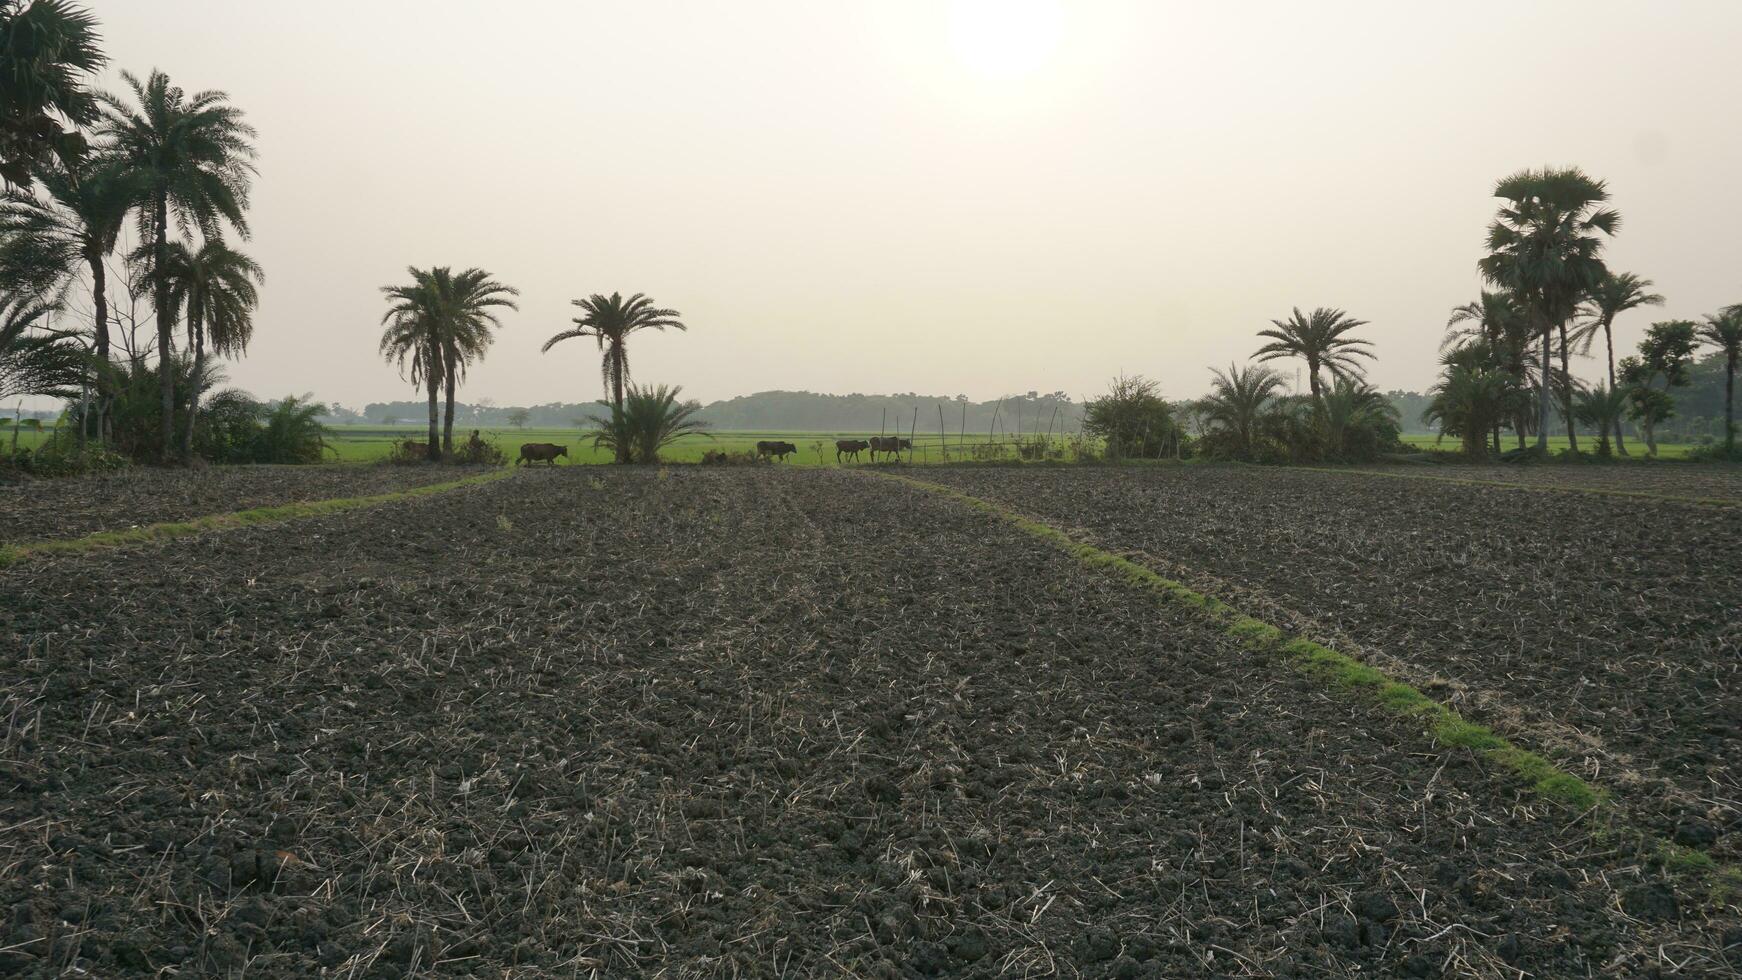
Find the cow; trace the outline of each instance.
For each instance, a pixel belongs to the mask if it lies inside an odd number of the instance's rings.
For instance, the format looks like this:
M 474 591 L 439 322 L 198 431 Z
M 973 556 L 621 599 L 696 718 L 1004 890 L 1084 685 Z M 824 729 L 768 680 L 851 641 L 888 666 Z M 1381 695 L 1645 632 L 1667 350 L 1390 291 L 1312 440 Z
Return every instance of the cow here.
M 842 463 L 843 456 L 857 461 L 860 452 L 868 448 L 870 444 L 864 440 L 852 439 L 838 440 L 834 443 L 837 448 L 837 464 Z
M 899 463 L 901 450 L 911 449 L 911 442 L 908 438 L 896 437 L 872 437 L 868 444 L 872 462 L 876 462 L 877 454 L 881 452 L 894 454 Z
M 520 446 L 520 454 L 516 462 L 517 466 L 523 463 L 530 465 L 534 462 L 545 461 L 554 467 L 556 458 L 560 456 L 567 458 L 567 447 L 548 443 L 527 443 Z
M 701 461 L 702 465 L 725 465 L 729 463 L 730 459 L 729 455 L 723 451 L 709 450 L 704 453 Z
M 788 454 L 796 454 L 797 446 L 789 442 L 779 441 L 757 441 L 756 446 L 756 451 L 759 456 L 773 456 L 782 459 Z

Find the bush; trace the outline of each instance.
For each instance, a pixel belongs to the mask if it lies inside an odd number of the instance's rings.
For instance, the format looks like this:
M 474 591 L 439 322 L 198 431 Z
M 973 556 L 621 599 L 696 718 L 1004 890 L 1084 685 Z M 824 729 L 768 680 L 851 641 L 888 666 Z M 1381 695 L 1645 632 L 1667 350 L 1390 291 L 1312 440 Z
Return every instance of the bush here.
M 702 408 L 696 401 L 677 402 L 682 386 L 647 388 L 631 385 L 621 412 L 612 405 L 610 418 L 592 416 L 588 419 L 598 427 L 594 433 L 595 448 L 608 448 L 618 457 L 631 463 L 652 464 L 659 462 L 659 451 L 686 433 L 705 433 L 708 424 L 694 417 Z
M 262 404 L 245 393 L 232 389 L 212 395 L 202 407 L 195 432 L 196 453 L 203 458 L 224 464 L 299 464 L 320 463 L 330 449 L 325 441 L 329 431 L 315 419 L 327 411 L 324 405 L 289 396 L 273 405 Z
M 1172 407 L 1160 396 L 1158 384 L 1140 376 L 1114 378 L 1107 394 L 1091 401 L 1086 405 L 1082 431 L 1087 435 L 1105 440 L 1105 452 L 1108 459 L 1133 458 L 1152 459 L 1180 453 L 1181 433 L 1173 418 Z
M 107 472 L 125 468 L 131 464 L 126 457 L 92 445 L 82 452 L 70 445 L 62 446 L 57 439 L 33 451 L 25 448 L 15 455 L 0 457 L 0 480 L 27 474 L 35 477 L 54 478 L 78 476 L 90 473 Z
M 507 461 L 505 455 L 495 446 L 481 439 L 478 431 L 474 429 L 468 440 L 455 449 L 448 461 L 464 465 L 482 465 L 496 467 L 505 465 Z

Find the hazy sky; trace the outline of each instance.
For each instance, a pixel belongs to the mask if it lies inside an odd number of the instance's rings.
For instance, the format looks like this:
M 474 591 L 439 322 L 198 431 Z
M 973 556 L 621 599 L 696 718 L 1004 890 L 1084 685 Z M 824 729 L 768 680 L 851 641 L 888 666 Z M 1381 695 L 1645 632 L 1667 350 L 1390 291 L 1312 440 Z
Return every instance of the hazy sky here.
M 522 306 L 460 396 L 513 404 L 598 398 L 598 358 L 589 342 L 538 352 L 587 292 L 643 291 L 684 313 L 689 333 L 640 336 L 630 352 L 639 379 L 679 383 L 703 401 L 770 388 L 995 395 L 1032 389 L 1093 393 L 1119 370 L 1158 377 L 1170 397 L 1200 394 L 1210 366 L 1249 356 L 1256 331 L 1294 306 L 1336 305 L 1372 322 L 1380 386 L 1427 386 L 1448 307 L 1474 298 L 1493 181 L 1522 167 L 1574 163 L 1607 180 L 1626 222 L 1610 250 L 1612 265 L 1654 278 L 1670 305 L 1623 319 L 1619 340 L 1630 347 L 1651 319 L 1696 316 L 1742 300 L 1742 128 L 1736 125 L 1742 2 L 1199 3 L 762 0 L 597 3 L 440 0 L 117 0 L 95 4 L 116 69 L 164 69 L 183 87 L 226 89 L 260 132 L 251 250 L 269 273 L 249 359 L 230 367 L 232 381 L 264 397 L 307 391 L 348 404 L 418 395 L 375 355 L 383 284 L 402 280 L 405 265 L 481 266 L 522 290 Z

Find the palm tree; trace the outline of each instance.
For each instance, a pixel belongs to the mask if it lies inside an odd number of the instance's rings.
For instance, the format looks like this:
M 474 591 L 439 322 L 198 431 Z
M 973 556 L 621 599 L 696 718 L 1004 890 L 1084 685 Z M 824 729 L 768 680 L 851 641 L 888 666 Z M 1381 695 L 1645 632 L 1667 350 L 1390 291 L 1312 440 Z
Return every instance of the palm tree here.
M 1742 359 L 1742 304 L 1728 306 L 1716 316 L 1709 316 L 1696 330 L 1696 340 L 1715 348 L 1725 354 L 1725 453 L 1727 457 L 1735 455 L 1734 385 L 1739 359 Z
M 1227 372 L 1213 370 L 1212 392 L 1200 401 L 1200 411 L 1206 422 L 1226 433 L 1234 441 L 1237 454 L 1243 457 L 1250 456 L 1264 420 L 1274 407 L 1274 399 L 1285 383 L 1281 374 L 1268 367 L 1255 364 L 1244 369 L 1232 364 Z
M 703 407 L 696 401 L 677 402 L 682 386 L 645 388 L 630 384 L 625 405 L 621 408 L 606 402 L 599 402 L 611 411 L 610 417 L 588 416 L 587 421 L 597 426 L 594 436 L 594 447 L 609 447 L 620 461 L 647 464 L 658 464 L 660 450 L 685 435 L 693 433 L 706 435 L 707 423 L 694 417 Z
M 1605 339 L 1608 371 L 1608 388 L 1611 392 L 1617 388 L 1616 364 L 1613 345 L 1612 328 L 1615 318 L 1621 313 L 1649 305 L 1662 305 L 1665 297 L 1647 291 L 1654 285 L 1652 281 L 1630 273 L 1607 273 L 1588 294 L 1583 308 L 1588 318 L 1573 330 L 1569 340 L 1580 347 L 1580 354 L 1587 353 L 1599 329 Z M 1621 430 L 1618 425 L 1615 430 L 1616 450 L 1621 455 L 1628 455 Z
M 182 432 L 181 457 L 191 462 L 197 415 L 202 391 L 198 381 L 203 378 L 208 335 L 214 352 L 224 357 L 242 354 L 252 334 L 252 314 L 259 301 L 257 286 L 265 279 L 260 266 L 247 256 L 227 246 L 221 239 L 208 238 L 197 250 L 180 241 L 171 244 L 163 275 L 169 280 L 169 297 L 172 308 L 185 310 L 188 350 L 192 352 L 194 384 L 189 389 L 186 421 Z
M 1288 320 L 1273 320 L 1274 329 L 1260 331 L 1258 335 L 1272 340 L 1255 354 L 1261 362 L 1288 357 L 1298 357 L 1306 361 L 1310 390 L 1315 404 L 1321 403 L 1320 369 L 1327 369 L 1334 378 L 1359 377 L 1361 373 L 1356 357 L 1375 358 L 1369 341 L 1346 336 L 1350 331 L 1367 324 L 1337 309 L 1319 308 L 1305 316 L 1297 306 Z
M 76 397 L 84 377 L 86 355 L 82 347 L 70 333 L 49 328 L 44 321 L 60 310 L 56 304 L 17 294 L 0 300 L 0 399 L 31 395 L 71 398 Z
M 378 349 L 388 362 L 398 364 L 402 371 L 409 365 L 412 385 L 425 385 L 428 398 L 428 432 L 425 454 L 432 463 L 440 457 L 438 401 L 445 365 L 441 341 L 441 299 L 432 273 L 411 266 L 408 270 L 414 280 L 409 284 L 381 287 L 391 304 L 382 321 L 386 327 Z
M 1453 435 L 1461 438 L 1463 454 L 1477 460 L 1486 458 L 1489 433 L 1495 432 L 1506 410 L 1512 380 L 1495 365 L 1495 360 L 1484 341 L 1478 341 L 1442 353 L 1441 361 L 1444 369 L 1439 381 L 1427 391 L 1432 399 L 1422 418 L 1426 423 L 1438 425 L 1443 435 Z
M 574 328 L 554 335 L 541 348 L 546 352 L 561 341 L 588 336 L 594 336 L 602 353 L 602 378 L 615 411 L 621 412 L 624 405 L 624 388 L 630 378 L 627 354 L 627 338 L 637 330 L 672 328 L 686 330 L 676 310 L 656 308 L 651 299 L 638 292 L 626 301 L 617 292 L 608 297 L 596 293 L 587 298 L 573 300 L 572 305 L 582 308 L 584 314 L 573 319 Z M 617 446 L 617 461 L 626 463 L 628 446 Z
M 95 18 L 86 10 L 62 0 L 0 0 L 0 76 L 6 83 L 0 87 L 0 183 L 27 188 L 32 182 L 33 171 L 55 158 L 70 166 L 84 153 L 85 143 L 77 129 L 93 121 L 97 112 L 96 101 L 83 82 L 107 61 L 100 50 Z M 63 130 L 61 120 L 71 125 Z
M 1397 413 L 1389 400 L 1373 386 L 1359 378 L 1340 375 L 1334 379 L 1330 389 L 1323 394 L 1321 402 L 1327 427 L 1328 445 L 1331 453 L 1339 457 L 1347 457 L 1357 452 L 1347 444 L 1351 429 L 1367 424 L 1388 421 L 1395 426 Z
M 1447 323 L 1447 331 L 1441 346 L 1442 355 L 1472 347 L 1482 353 L 1486 366 L 1502 373 L 1509 379 L 1511 388 L 1522 391 L 1530 380 L 1529 347 L 1531 336 L 1528 320 L 1515 297 L 1506 290 L 1492 291 L 1483 290 L 1478 300 L 1453 309 Z M 1499 428 L 1508 421 L 1514 430 L 1520 449 L 1524 447 L 1526 433 L 1530 426 L 1525 404 L 1508 392 L 1507 403 L 1510 408 L 1517 402 L 1517 411 L 1502 412 L 1493 419 L 1494 451 L 1499 452 Z
M 127 215 L 139 192 L 134 174 L 114 159 L 101 156 L 87 159 L 76 167 L 45 165 L 34 172 L 45 196 L 41 198 L 15 191 L 0 196 L 0 227 L 30 242 L 49 263 L 56 281 L 63 283 L 77 276 L 81 267 L 89 274 L 92 303 L 93 362 L 100 418 L 109 397 L 110 338 L 107 289 L 107 260 L 114 250 Z
M 1575 417 L 1579 422 L 1596 427 L 1599 432 L 1599 455 L 1608 456 L 1610 451 L 1609 436 L 1612 431 L 1618 435 L 1621 422 L 1629 407 L 1629 394 L 1627 389 L 1599 384 L 1589 388 L 1581 386 L 1575 393 Z
M 155 70 L 143 84 L 131 73 L 122 73 L 138 104 L 136 109 L 113 95 L 101 95 L 105 113 L 99 132 L 139 178 L 142 238 L 150 242 L 149 276 L 152 284 L 160 359 L 172 356 L 175 309 L 170 296 L 168 232 L 172 216 L 181 227 L 196 226 L 205 238 L 220 238 L 225 221 L 245 239 L 248 235 L 245 212 L 255 153 L 251 141 L 256 134 L 222 91 L 206 91 L 188 95 L 163 73 Z M 174 371 L 161 374 L 163 461 L 169 461 L 173 439 Z
M 1495 196 L 1505 201 L 1488 231 L 1488 253 L 1478 265 L 1489 282 L 1509 289 L 1522 303 L 1529 318 L 1533 335 L 1541 339 L 1541 361 L 1538 379 L 1538 450 L 1546 452 L 1550 409 L 1551 335 L 1560 331 L 1562 374 L 1568 376 L 1566 324 L 1581 301 L 1608 273 L 1600 258 L 1603 241 L 1594 234 L 1613 235 L 1620 225 L 1620 213 L 1600 206 L 1609 199 L 1605 184 L 1575 168 L 1519 172 L 1497 182 Z M 1571 443 L 1576 451 L 1569 392 L 1565 410 Z
M 442 450 L 451 453 L 457 382 L 463 380 L 468 364 L 483 357 L 494 339 L 493 331 L 503 326 L 494 311 L 499 308 L 518 310 L 518 306 L 510 297 L 518 295 L 518 290 L 496 281 L 484 270 L 473 267 L 455 275 L 446 267 L 438 267 L 431 272 L 440 301 L 440 330 L 438 340 L 442 354 L 445 403 L 442 432 Z

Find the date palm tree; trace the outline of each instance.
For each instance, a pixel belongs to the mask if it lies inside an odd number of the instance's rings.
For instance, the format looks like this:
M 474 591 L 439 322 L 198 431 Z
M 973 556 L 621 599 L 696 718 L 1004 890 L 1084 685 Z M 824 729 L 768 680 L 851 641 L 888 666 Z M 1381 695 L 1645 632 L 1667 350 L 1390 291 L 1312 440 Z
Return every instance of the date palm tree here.
M 180 452 L 184 462 L 192 460 L 194 435 L 202 390 L 200 381 L 204 378 L 208 338 L 215 353 L 225 357 L 241 355 L 252 335 L 252 314 L 258 303 L 258 286 L 265 278 L 259 265 L 246 255 L 227 246 L 222 239 L 211 238 L 194 250 L 181 240 L 171 245 L 164 273 L 169 281 L 169 299 L 174 308 L 184 310 L 187 335 L 193 366 Z
M 1260 331 L 1258 336 L 1272 339 L 1254 355 L 1261 361 L 1292 357 L 1301 358 L 1306 363 L 1311 394 L 1315 405 L 1322 405 L 1321 369 L 1328 370 L 1333 378 L 1360 377 L 1362 373 L 1355 357 L 1375 358 L 1369 341 L 1347 336 L 1349 332 L 1367 324 L 1337 309 L 1317 308 L 1308 316 L 1296 306 L 1287 320 L 1272 320 L 1275 329 Z
M 585 420 L 595 426 L 594 446 L 613 449 L 614 456 L 625 462 L 655 464 L 659 462 L 659 452 L 671 443 L 689 433 L 707 435 L 708 423 L 694 417 L 703 409 L 697 401 L 678 401 L 682 386 L 645 388 L 631 384 L 628 388 L 625 406 L 620 409 L 606 402 L 599 403 L 610 410 L 610 417 L 590 416 Z
M 1499 451 L 1499 429 L 1503 423 L 1510 424 L 1522 450 L 1529 427 L 1528 404 L 1513 396 L 1514 392 L 1525 389 L 1530 381 L 1529 349 L 1531 338 L 1528 320 L 1515 297 L 1506 290 L 1484 291 L 1476 301 L 1454 308 L 1447 322 L 1447 332 L 1441 344 L 1441 354 L 1474 347 L 1486 360 L 1487 366 L 1508 378 L 1510 391 L 1504 401 L 1509 409 L 1493 417 L 1494 450 Z M 1442 365 L 1450 365 L 1443 358 Z
M 74 165 L 86 148 L 79 129 L 95 120 L 98 104 L 84 82 L 105 63 L 95 18 L 85 9 L 62 0 L 0 0 L 0 119 L 0 182 L 17 187 L 30 187 L 34 171 L 56 158 L 66 165 Z
M 1626 389 L 1600 384 L 1593 387 L 1581 387 L 1575 394 L 1575 416 L 1578 421 L 1597 428 L 1599 433 L 1599 455 L 1607 457 L 1610 452 L 1609 439 L 1611 432 L 1619 434 L 1620 425 L 1629 407 L 1629 394 Z
M 81 344 L 69 333 L 48 327 L 47 320 L 60 309 L 57 304 L 28 296 L 15 294 L 0 300 L 0 400 L 25 395 L 38 395 L 69 398 L 76 397 L 83 381 L 86 355 Z
M 1532 335 L 1541 339 L 1541 360 L 1538 378 L 1538 451 L 1546 452 L 1553 372 L 1551 357 L 1552 336 L 1560 332 L 1562 375 L 1568 375 L 1566 325 L 1588 293 L 1608 274 L 1601 257 L 1604 236 L 1611 236 L 1620 228 L 1620 213 L 1604 206 L 1608 199 L 1606 185 L 1576 169 L 1545 169 L 1541 171 L 1521 171 L 1498 181 L 1493 195 L 1505 201 L 1488 230 L 1488 253 L 1478 264 L 1487 281 L 1510 290 L 1523 305 L 1530 320 Z M 1576 435 L 1573 431 L 1569 385 L 1564 408 L 1572 447 L 1576 450 Z
M 1727 457 L 1735 455 L 1734 385 L 1739 362 L 1742 358 L 1742 303 L 1727 307 L 1716 316 L 1709 316 L 1696 330 L 1696 341 L 1715 348 L 1725 355 L 1725 453 Z
M 467 366 L 482 358 L 494 340 L 494 334 L 502 325 L 495 311 L 499 309 L 519 310 L 512 297 L 518 295 L 518 290 L 495 280 L 483 269 L 471 268 L 454 275 L 448 267 L 432 269 L 432 278 L 440 301 L 439 340 L 442 356 L 445 399 L 442 433 L 442 450 L 451 453 L 457 383 L 464 379 Z
M 1590 291 L 1583 306 L 1587 319 L 1575 327 L 1569 339 L 1582 353 L 1587 353 L 1600 330 L 1605 342 L 1608 373 L 1608 391 L 1617 389 L 1616 363 L 1613 346 L 1612 329 L 1614 321 L 1619 314 L 1648 305 L 1662 305 L 1665 297 L 1648 291 L 1654 282 L 1631 273 L 1607 273 Z M 1628 455 L 1621 430 L 1618 424 L 1615 430 L 1616 452 L 1621 455 Z
M 204 91 L 189 95 L 156 70 L 143 82 L 125 71 L 122 76 L 132 92 L 136 107 L 113 95 L 101 95 L 104 111 L 98 132 L 139 179 L 141 239 L 150 243 L 148 268 L 156 317 L 159 358 L 172 357 L 175 313 L 167 272 L 170 256 L 168 233 L 172 218 L 180 227 L 195 227 L 207 238 L 220 238 L 226 221 L 243 239 L 249 235 L 245 215 L 255 153 L 251 140 L 257 135 L 222 91 Z M 162 371 L 160 389 L 164 462 L 172 453 L 174 402 L 173 371 Z
M 82 271 L 90 276 L 93 354 L 100 403 L 107 389 L 106 368 L 110 354 L 107 262 L 116 247 L 120 232 L 138 194 L 138 183 L 133 172 L 113 158 L 95 154 L 74 167 L 50 164 L 35 170 L 41 196 L 14 190 L 0 196 L 0 230 L 25 238 L 50 262 L 55 282 L 43 284 L 51 288 L 74 278 Z
M 425 448 L 427 458 L 433 463 L 440 458 L 439 395 L 445 372 L 445 362 L 441 340 L 440 311 L 441 300 L 431 272 L 410 267 L 411 283 L 381 287 L 391 304 L 382 321 L 385 327 L 378 349 L 389 363 L 397 363 L 402 372 L 409 366 L 411 384 L 425 386 L 428 400 L 428 430 Z
M 1226 373 L 1213 369 L 1212 391 L 1199 402 L 1200 413 L 1207 424 L 1228 434 L 1238 455 L 1246 457 L 1251 455 L 1266 416 L 1274 409 L 1276 397 L 1285 384 L 1283 376 L 1271 368 L 1254 364 L 1243 369 L 1232 364 Z
M 624 404 L 624 389 L 630 378 L 627 351 L 627 339 L 637 330 L 670 328 L 686 330 L 676 310 L 659 308 L 645 294 L 637 293 L 626 300 L 616 291 L 608 297 L 598 294 L 571 302 L 584 312 L 573 320 L 575 327 L 552 336 L 541 349 L 546 352 L 561 341 L 590 336 L 595 338 L 602 353 L 602 378 L 615 411 L 621 414 Z M 616 446 L 617 462 L 627 462 L 628 446 Z
M 1438 426 L 1442 434 L 1460 437 L 1464 454 L 1474 460 L 1486 459 L 1489 434 L 1496 431 L 1506 411 L 1512 380 L 1499 368 L 1486 340 L 1478 339 L 1443 352 L 1441 358 L 1443 370 L 1439 380 L 1427 392 L 1431 399 L 1422 421 Z

